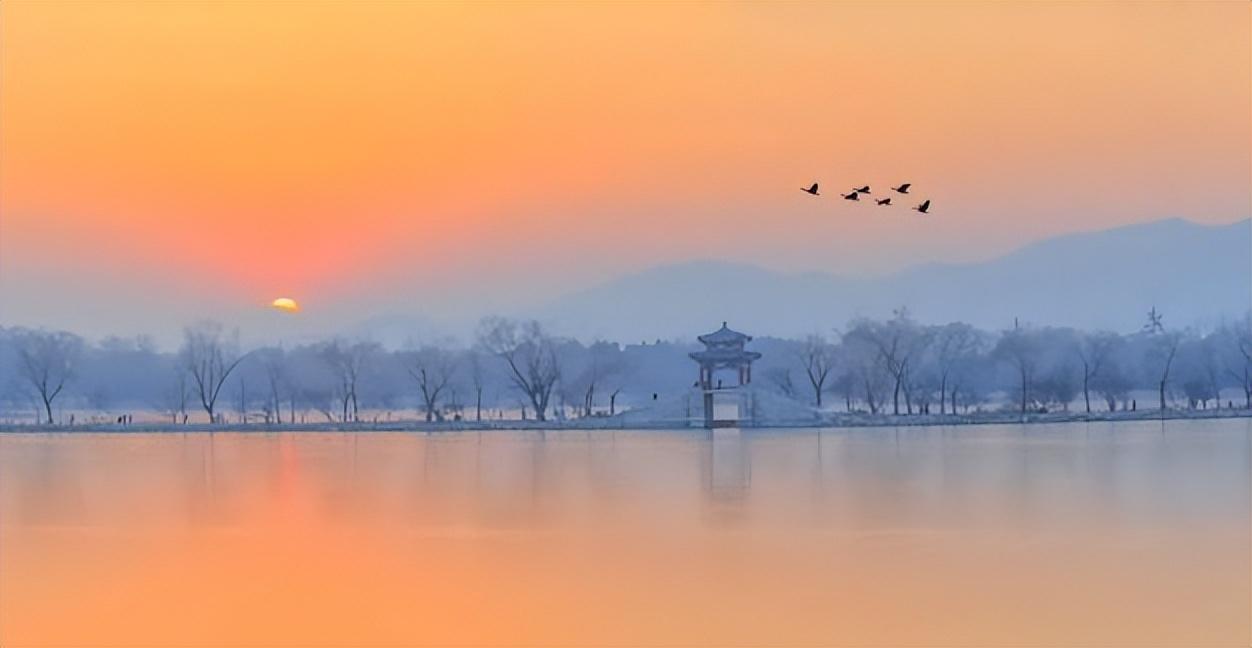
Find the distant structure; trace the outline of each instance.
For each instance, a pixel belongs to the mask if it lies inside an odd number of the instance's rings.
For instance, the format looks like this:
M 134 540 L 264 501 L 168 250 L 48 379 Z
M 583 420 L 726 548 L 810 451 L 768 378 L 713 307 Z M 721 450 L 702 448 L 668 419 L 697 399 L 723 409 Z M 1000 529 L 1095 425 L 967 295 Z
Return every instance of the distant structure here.
M 724 321 L 722 327 L 716 331 L 697 337 L 706 348 L 688 355 L 699 364 L 699 375 L 698 384 L 703 394 L 704 424 L 706 428 L 736 427 L 747 410 L 743 388 L 751 383 L 751 363 L 761 357 L 760 353 L 745 350 L 746 343 L 752 340 L 752 336 L 730 329 Z M 736 380 L 733 385 L 723 385 L 723 380 L 717 376 L 718 371 L 735 371 Z

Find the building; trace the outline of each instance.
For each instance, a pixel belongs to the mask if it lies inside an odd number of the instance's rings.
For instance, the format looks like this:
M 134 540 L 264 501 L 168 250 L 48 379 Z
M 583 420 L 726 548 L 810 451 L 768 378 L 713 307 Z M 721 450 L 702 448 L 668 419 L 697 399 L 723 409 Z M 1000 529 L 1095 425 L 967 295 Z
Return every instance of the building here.
M 725 321 L 717 331 L 697 337 L 705 346 L 704 350 L 691 353 L 688 355 L 699 364 L 699 377 L 697 383 L 703 394 L 704 422 L 706 428 L 738 426 L 749 408 L 745 396 L 747 387 L 751 382 L 751 363 L 761 357 L 760 353 L 746 350 L 745 345 L 752 340 L 752 336 L 730 329 Z

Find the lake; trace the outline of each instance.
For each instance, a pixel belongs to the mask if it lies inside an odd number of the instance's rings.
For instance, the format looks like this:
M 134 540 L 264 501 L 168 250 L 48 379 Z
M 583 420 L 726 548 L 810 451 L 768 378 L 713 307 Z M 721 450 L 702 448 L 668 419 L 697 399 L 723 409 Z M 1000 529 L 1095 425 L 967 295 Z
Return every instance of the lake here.
M 1114 646 L 1234 646 L 1252 642 L 1252 422 L 1229 420 L 1031 425 L 792 430 L 397 433 L 0 434 L 0 645 L 9 646 Z

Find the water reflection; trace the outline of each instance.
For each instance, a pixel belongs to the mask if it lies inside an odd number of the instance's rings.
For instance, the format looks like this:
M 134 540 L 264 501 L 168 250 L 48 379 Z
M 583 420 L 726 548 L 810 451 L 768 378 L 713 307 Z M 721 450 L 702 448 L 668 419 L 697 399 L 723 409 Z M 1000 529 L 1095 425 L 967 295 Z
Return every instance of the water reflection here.
M 708 440 L 704 445 L 704 460 L 701 465 L 707 488 L 705 494 L 714 511 L 721 513 L 724 521 L 744 511 L 749 492 L 751 477 L 751 468 L 748 441 L 743 431 L 739 429 L 715 429 L 708 431 Z
M 1055 426 L 691 432 L 569 431 L 442 434 L 249 434 L 3 435 L 0 446 L 0 644 L 290 645 L 659 644 L 733 645 L 1001 645 L 1029 637 L 1041 644 L 1195 645 L 1245 642 L 1249 634 L 1252 515 L 1252 429 L 1247 421 L 1218 421 Z

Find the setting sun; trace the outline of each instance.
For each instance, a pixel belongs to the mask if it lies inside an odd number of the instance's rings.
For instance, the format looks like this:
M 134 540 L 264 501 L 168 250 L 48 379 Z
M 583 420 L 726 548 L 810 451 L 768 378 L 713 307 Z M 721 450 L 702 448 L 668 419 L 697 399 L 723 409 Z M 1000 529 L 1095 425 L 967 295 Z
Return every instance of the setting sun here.
M 276 309 L 287 312 L 298 312 L 300 308 L 299 304 L 294 299 L 286 297 L 275 298 L 271 303 L 271 306 Z

